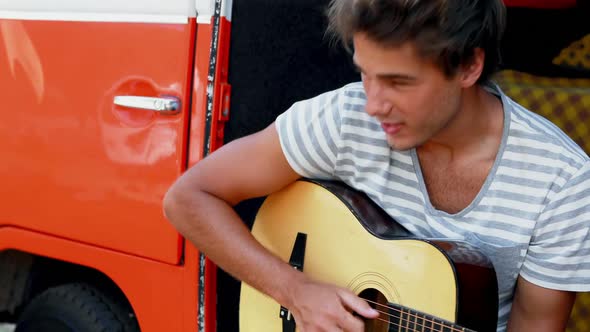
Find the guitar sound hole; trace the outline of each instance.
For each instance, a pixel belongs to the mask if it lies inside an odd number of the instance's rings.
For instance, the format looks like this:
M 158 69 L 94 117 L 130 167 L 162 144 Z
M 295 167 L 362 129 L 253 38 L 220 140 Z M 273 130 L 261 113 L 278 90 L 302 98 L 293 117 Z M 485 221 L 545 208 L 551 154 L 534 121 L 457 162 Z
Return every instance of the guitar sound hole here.
M 362 299 L 368 300 L 369 305 L 380 312 L 380 316 L 376 319 L 364 319 L 365 327 L 365 332 L 387 332 L 389 325 L 389 317 L 387 313 L 387 307 L 386 307 L 388 303 L 386 297 L 382 293 L 375 289 L 370 288 L 362 291 L 359 295 Z

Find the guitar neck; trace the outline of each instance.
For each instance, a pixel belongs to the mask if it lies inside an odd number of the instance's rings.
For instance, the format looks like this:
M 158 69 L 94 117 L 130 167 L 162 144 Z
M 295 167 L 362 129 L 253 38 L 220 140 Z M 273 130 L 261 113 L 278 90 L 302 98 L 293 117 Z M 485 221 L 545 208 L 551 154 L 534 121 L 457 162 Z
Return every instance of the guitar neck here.
M 392 303 L 388 304 L 389 323 L 388 332 L 477 332 L 445 320 L 402 306 Z

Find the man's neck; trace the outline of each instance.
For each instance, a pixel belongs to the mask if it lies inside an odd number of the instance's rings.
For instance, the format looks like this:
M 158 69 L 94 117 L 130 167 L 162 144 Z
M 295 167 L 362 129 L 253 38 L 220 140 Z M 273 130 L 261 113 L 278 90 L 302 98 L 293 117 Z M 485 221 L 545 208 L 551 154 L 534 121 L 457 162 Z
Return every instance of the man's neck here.
M 471 89 L 465 90 L 462 98 L 461 109 L 451 121 L 449 126 L 425 143 L 416 149 L 419 154 L 427 154 L 444 163 L 455 163 L 465 161 L 482 160 L 494 160 L 501 141 L 503 129 L 503 118 L 502 103 L 498 98 L 479 86 L 475 86 Z

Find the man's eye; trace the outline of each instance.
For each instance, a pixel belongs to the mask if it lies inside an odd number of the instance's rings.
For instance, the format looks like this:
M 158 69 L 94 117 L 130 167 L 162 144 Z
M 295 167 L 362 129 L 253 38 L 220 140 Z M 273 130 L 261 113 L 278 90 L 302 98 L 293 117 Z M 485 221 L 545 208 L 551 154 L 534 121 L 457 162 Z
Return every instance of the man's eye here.
M 405 82 L 398 80 L 388 80 L 387 84 L 391 86 L 400 87 L 407 85 L 407 82 Z
M 395 87 L 400 88 L 407 87 L 411 85 L 412 85 L 412 83 L 411 81 L 395 79 L 390 79 L 392 80 L 387 80 L 386 84 L 391 87 Z

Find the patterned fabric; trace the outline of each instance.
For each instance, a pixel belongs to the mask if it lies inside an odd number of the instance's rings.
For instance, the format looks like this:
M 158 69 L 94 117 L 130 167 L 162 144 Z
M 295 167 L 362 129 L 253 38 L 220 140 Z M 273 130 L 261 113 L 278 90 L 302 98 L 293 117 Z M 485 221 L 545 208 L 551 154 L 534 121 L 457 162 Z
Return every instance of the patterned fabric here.
M 496 80 L 507 94 L 516 101 L 532 110 L 544 115 L 558 125 L 580 145 L 585 148 L 586 152 L 590 152 L 590 133 L 588 129 L 590 125 L 590 80 L 580 80 L 545 78 L 512 71 L 503 71 L 496 76 Z M 590 331 L 590 293 L 580 293 L 573 308 L 568 325 L 567 332 L 585 332 Z M 590 54 L 590 46 L 587 53 Z
M 502 71 L 496 75 L 494 79 L 502 88 L 504 92 L 523 106 L 549 119 L 566 133 L 589 154 L 590 152 L 590 79 L 545 78 L 514 71 Z
M 536 285 L 561 290 L 590 291 L 590 159 L 581 149 L 555 126 L 543 118 L 521 107 L 496 88 L 493 92 L 500 96 L 504 107 L 504 132 L 500 149 L 493 167 L 480 192 L 469 206 L 457 214 L 450 214 L 436 209 L 430 202 L 415 150 L 393 152 L 379 123 L 364 111 L 366 99 L 361 83 L 354 83 L 342 88 L 296 104 L 277 119 L 277 128 L 285 156 L 294 170 L 305 177 L 337 179 L 365 193 L 406 228 L 418 236 L 462 240 L 481 249 L 493 262 L 498 276 L 500 305 L 498 331 L 504 331 L 511 307 L 515 283 L 519 274 Z
M 580 293 L 577 298 L 570 317 L 567 328 L 566 332 L 586 332 L 590 331 L 590 293 Z
M 590 34 L 573 43 L 569 46 L 560 52 L 560 54 L 553 60 L 553 64 L 571 68 L 590 71 Z

